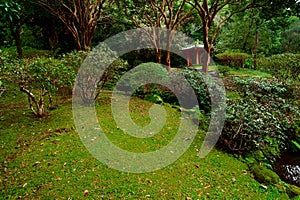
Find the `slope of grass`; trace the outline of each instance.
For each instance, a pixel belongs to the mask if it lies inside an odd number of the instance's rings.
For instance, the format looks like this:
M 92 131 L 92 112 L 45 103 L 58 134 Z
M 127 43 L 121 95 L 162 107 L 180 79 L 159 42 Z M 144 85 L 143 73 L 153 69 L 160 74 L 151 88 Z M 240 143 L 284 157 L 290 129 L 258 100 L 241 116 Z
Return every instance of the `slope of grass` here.
M 71 109 L 71 99 L 59 99 L 63 104 L 51 112 L 51 116 L 40 119 L 33 118 L 27 106 L 26 97 L 18 92 L 7 91 L 0 99 L 0 146 L 1 150 L 0 157 L 0 198 L 11 199 L 131 199 L 185 199 L 189 197 L 193 199 L 279 199 L 280 194 L 275 187 L 262 188 L 258 182 L 254 180 L 246 165 L 232 156 L 214 149 L 206 158 L 200 159 L 197 154 L 204 136 L 204 132 L 200 130 L 188 151 L 174 163 L 160 170 L 151 173 L 133 174 L 122 172 L 109 168 L 94 158 L 83 145 L 74 127 Z M 179 122 L 179 111 L 166 107 L 168 115 L 167 124 L 159 134 L 144 141 L 130 137 L 117 128 L 110 112 L 110 97 L 108 93 L 101 96 L 97 104 L 97 114 L 102 127 L 109 138 L 121 147 L 128 150 L 138 152 L 155 150 L 165 145 L 173 138 Z M 131 101 L 131 114 L 134 121 L 142 125 L 149 124 L 148 109 L 152 104 L 134 97 Z M 82 194 L 86 190 L 90 190 L 87 195 Z M 233 177 L 236 181 L 232 181 Z
M 272 75 L 261 71 L 257 70 L 242 68 L 238 69 L 230 68 L 230 72 L 229 73 L 234 76 L 238 76 L 253 77 L 268 78 L 272 78 Z

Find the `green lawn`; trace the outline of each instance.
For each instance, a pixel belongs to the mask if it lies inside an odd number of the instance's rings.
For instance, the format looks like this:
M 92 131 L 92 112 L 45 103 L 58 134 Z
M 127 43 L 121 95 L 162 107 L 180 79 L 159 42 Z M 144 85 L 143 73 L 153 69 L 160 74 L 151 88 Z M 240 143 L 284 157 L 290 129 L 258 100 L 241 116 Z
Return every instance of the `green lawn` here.
M 257 70 L 242 68 L 238 69 L 230 68 L 230 75 L 235 76 L 253 77 L 268 78 L 272 78 L 272 75 L 261 71 Z
M 231 155 L 225 153 L 215 149 L 204 159 L 197 158 L 197 152 L 204 137 L 204 132 L 200 130 L 188 151 L 174 163 L 160 170 L 151 173 L 133 174 L 122 172 L 109 168 L 91 156 L 82 143 L 74 127 L 71 109 L 71 99 L 67 98 L 56 100 L 63 104 L 51 112 L 51 116 L 41 119 L 33 118 L 27 106 L 26 97 L 22 94 L 9 90 L 0 98 L 0 137 L 1 157 L 0 172 L 1 176 L 0 183 L 1 194 L 0 199 L 102 199 L 188 199 L 187 197 L 194 199 L 279 199 L 280 195 L 275 187 L 262 188 L 258 182 L 254 180 L 246 165 Z M 168 143 L 173 137 L 179 122 L 179 111 L 166 106 L 168 116 L 166 125 L 161 132 L 154 137 L 143 140 L 130 137 L 116 127 L 110 112 L 110 92 L 105 92 L 97 103 L 97 114 L 100 122 L 107 136 L 116 144 L 125 149 L 137 152 L 152 151 L 160 148 Z M 136 123 L 143 125 L 149 124 L 148 110 L 150 103 L 134 97 L 131 101 L 131 114 Z M 82 193 L 87 189 L 89 192 L 85 197 Z M 232 182 L 233 177 L 237 180 Z

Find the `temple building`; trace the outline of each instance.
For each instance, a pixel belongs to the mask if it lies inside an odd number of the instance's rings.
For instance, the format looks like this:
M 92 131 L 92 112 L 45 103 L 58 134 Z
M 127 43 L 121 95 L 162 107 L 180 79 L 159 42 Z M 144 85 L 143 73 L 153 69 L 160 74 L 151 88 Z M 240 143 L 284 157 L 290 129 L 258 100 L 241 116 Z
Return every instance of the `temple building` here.
M 181 51 L 186 55 L 187 65 L 187 66 L 196 65 L 201 65 L 203 60 L 204 54 L 205 56 L 206 51 L 203 44 L 195 44 L 191 45 L 181 48 Z M 212 46 L 211 51 L 212 52 L 214 52 L 214 48 Z

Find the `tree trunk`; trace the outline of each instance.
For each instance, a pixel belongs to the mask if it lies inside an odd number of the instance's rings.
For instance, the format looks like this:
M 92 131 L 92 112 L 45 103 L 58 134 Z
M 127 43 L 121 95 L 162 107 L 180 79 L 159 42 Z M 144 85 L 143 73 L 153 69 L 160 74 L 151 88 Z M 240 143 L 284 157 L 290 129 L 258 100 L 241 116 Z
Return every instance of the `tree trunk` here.
M 23 58 L 23 54 L 21 40 L 21 33 L 22 25 L 15 25 L 16 27 L 15 29 L 13 24 L 10 24 L 10 30 L 13 36 L 16 43 L 17 48 L 18 58 L 21 58 L 19 59 Z
M 203 67 L 202 69 L 204 74 L 207 74 L 208 72 L 208 67 L 210 63 L 210 48 L 207 48 L 209 49 L 204 52 L 203 61 Z
M 208 39 L 209 35 L 209 31 L 210 27 L 209 27 L 207 22 L 203 24 L 203 37 L 204 35 L 203 40 L 204 48 L 205 50 L 203 58 L 203 67 L 202 69 L 204 74 L 207 74 L 208 72 L 208 66 L 210 62 L 210 50 L 209 37 Z M 203 21 L 205 21 L 204 18 Z
M 167 37 L 166 52 L 166 68 L 169 73 L 171 72 L 171 55 L 170 51 L 172 38 L 171 31 L 167 31 Z
M 23 58 L 23 54 L 21 41 L 21 37 L 20 32 L 18 33 L 17 34 L 15 38 L 17 47 L 18 57 L 19 58 L 21 58 L 19 59 Z
M 257 70 L 258 66 L 257 68 L 257 53 L 259 40 L 258 26 L 256 29 L 255 37 L 256 35 L 254 50 L 254 70 Z
M 50 49 L 50 54 L 51 56 L 55 56 L 57 47 L 58 43 L 59 45 L 59 40 L 57 32 L 55 28 L 55 23 L 54 19 L 51 19 L 51 22 L 49 27 L 48 27 L 44 30 L 44 34 L 47 36 Z
M 171 58 L 170 51 L 166 51 L 166 68 L 169 73 L 172 71 L 171 68 Z
M 155 50 L 156 62 L 159 64 L 161 64 L 161 50 L 157 48 Z

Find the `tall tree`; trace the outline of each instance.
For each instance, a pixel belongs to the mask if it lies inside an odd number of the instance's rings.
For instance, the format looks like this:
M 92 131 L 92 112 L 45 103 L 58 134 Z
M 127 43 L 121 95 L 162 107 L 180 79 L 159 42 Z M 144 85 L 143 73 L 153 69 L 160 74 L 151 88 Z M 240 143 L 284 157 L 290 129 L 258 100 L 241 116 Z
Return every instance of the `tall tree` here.
M 268 13 L 272 16 L 272 10 L 274 15 L 275 14 L 282 12 L 288 8 L 292 8 L 292 10 L 299 10 L 299 0 L 288 0 L 284 1 L 276 0 L 223 0 L 213 0 L 215 1 L 207 0 L 198 1 L 200 0 L 194 0 L 192 5 L 194 5 L 200 17 L 202 22 L 202 27 L 203 39 L 204 47 L 207 53 L 205 57 L 206 62 L 204 63 L 203 70 L 206 74 L 208 70 L 208 65 L 210 61 L 209 53 L 211 52 L 211 48 L 219 32 L 224 24 L 236 14 L 243 12 L 249 9 L 258 8 L 262 8 L 264 13 Z
M 203 42 L 206 53 L 204 57 L 203 71 L 206 73 L 208 72 L 208 66 L 210 62 L 210 54 L 212 46 L 221 28 L 227 20 L 228 21 L 234 15 L 237 13 L 242 12 L 248 9 L 255 7 L 253 3 L 248 1 L 232 0 L 216 0 L 214 1 L 204 0 L 200 2 L 198 0 L 194 0 L 193 4 L 195 7 L 202 21 L 202 26 Z M 212 28 L 216 25 L 215 29 Z
M 281 37 L 281 41 L 284 51 L 288 53 L 300 53 L 300 19 L 296 17 L 293 17 L 291 20 L 292 23 L 288 29 L 282 32 Z
M 292 2 L 288 4 L 274 4 L 271 6 L 263 6 L 259 8 L 254 8 L 238 14 L 234 16 L 230 21 L 224 28 L 218 38 L 218 43 L 217 41 L 218 48 L 225 49 L 236 50 L 244 52 L 251 53 L 254 55 L 254 68 L 257 69 L 257 57 L 258 53 L 266 55 L 282 52 L 281 41 L 281 37 L 285 36 L 280 32 L 286 32 L 286 27 L 288 27 L 294 22 L 290 20 L 290 16 L 296 14 L 295 8 L 297 7 L 297 2 L 294 6 Z M 297 37 L 295 37 L 294 41 L 297 46 Z
M 63 23 L 72 35 L 75 41 L 77 46 L 77 50 L 90 50 L 93 37 L 99 20 L 101 16 L 103 7 L 106 1 L 106 0 L 55 0 L 51 1 L 41 0 L 36 3 L 46 8 L 51 14 L 59 18 Z
M 193 5 L 188 4 L 188 0 L 179 1 L 175 0 L 154 0 L 146 1 L 136 0 L 132 1 L 126 0 L 122 0 L 122 5 L 124 6 L 127 16 L 131 16 L 130 19 L 132 20 L 136 27 L 145 28 L 153 27 L 150 29 L 145 29 L 147 33 L 155 48 L 156 60 L 159 63 L 161 63 L 162 52 L 161 50 L 162 44 L 161 39 L 162 35 L 161 30 L 166 29 L 166 33 L 167 35 L 163 37 L 166 39 L 164 48 L 166 53 L 166 66 L 168 71 L 171 72 L 171 66 L 170 51 L 172 43 L 173 38 L 175 33 L 182 24 L 189 21 L 191 17 L 193 10 Z M 158 29 L 152 28 L 157 27 Z
M 22 58 L 23 56 L 21 39 L 21 35 L 22 27 L 25 24 L 24 7 L 21 0 L 21 2 L 15 1 L 1 0 L 0 7 L 0 11 L 1 17 L 5 24 L 9 28 L 10 32 L 14 39 L 16 43 L 18 55 L 19 58 Z

